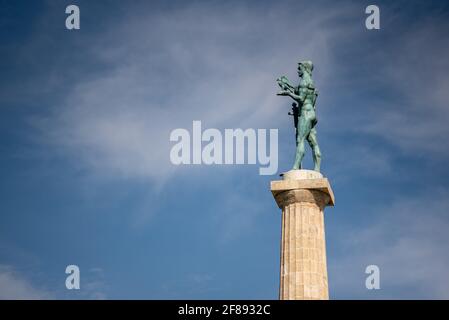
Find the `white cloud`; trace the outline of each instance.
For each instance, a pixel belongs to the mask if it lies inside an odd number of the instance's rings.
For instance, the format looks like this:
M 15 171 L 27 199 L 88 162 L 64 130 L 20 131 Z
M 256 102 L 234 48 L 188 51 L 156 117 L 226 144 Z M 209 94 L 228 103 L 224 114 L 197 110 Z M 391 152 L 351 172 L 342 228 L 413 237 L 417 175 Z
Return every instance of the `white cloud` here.
M 48 291 L 37 288 L 21 275 L 16 272 L 11 266 L 0 265 L 0 300 L 19 300 L 26 299 L 24 300 L 50 299 L 52 296 Z
M 132 12 L 133 18 L 122 23 L 118 22 L 112 33 L 97 35 L 91 49 L 98 61 L 109 64 L 110 70 L 94 79 L 80 80 L 67 95 L 65 103 L 54 108 L 49 118 L 34 120 L 37 127 L 41 129 L 43 142 L 60 146 L 74 159 L 96 172 L 120 176 L 151 178 L 162 182 L 175 171 L 169 160 L 169 132 L 178 127 L 190 128 L 192 120 L 202 120 L 206 127 L 278 127 L 290 119 L 272 121 L 282 105 L 288 105 L 287 101 L 275 96 L 277 88 L 274 79 L 288 70 L 295 79 L 296 58 L 312 58 L 318 66 L 322 82 L 331 65 L 327 50 L 327 41 L 342 35 L 340 28 L 323 28 L 322 24 L 344 11 L 321 12 L 315 19 L 302 19 L 308 15 L 308 10 L 293 13 L 285 8 L 273 7 L 269 14 L 257 8 L 204 5 L 200 7 L 193 5 L 156 15 Z M 296 28 L 297 20 L 301 20 L 301 28 Z
M 366 102 L 374 107 L 370 112 L 355 120 L 365 125 L 357 127 L 362 131 L 381 136 L 391 144 L 412 155 L 425 153 L 436 158 L 440 157 L 449 158 L 448 148 L 442 148 L 449 133 L 449 109 L 448 105 L 449 97 L 449 62 L 446 54 L 449 50 L 449 42 L 445 41 L 448 30 L 447 25 L 436 20 L 426 24 L 420 23 L 410 27 L 410 31 L 399 38 L 395 38 L 394 43 L 388 45 L 388 51 L 381 51 L 373 56 L 373 60 L 378 66 L 377 76 L 389 89 L 394 96 L 383 96 L 381 91 L 377 100 Z
M 86 272 L 82 273 L 81 290 L 68 290 L 63 287 L 64 282 L 61 282 L 61 287 L 50 290 L 38 287 L 20 273 L 12 266 L 0 264 L 0 300 L 22 300 L 63 299 L 82 299 L 103 300 L 107 298 L 105 291 L 107 286 L 104 280 L 104 271 L 100 268 L 92 268 Z
M 449 201 L 447 201 L 447 191 L 440 191 L 430 195 L 426 195 L 419 198 L 410 198 L 398 200 L 389 206 L 379 206 L 363 213 L 367 216 L 367 226 L 362 227 L 346 224 L 341 234 L 333 238 L 338 240 L 334 247 L 344 252 L 329 265 L 331 287 L 336 296 L 348 298 L 354 297 L 367 298 L 402 298 L 449 299 L 449 274 L 447 270 L 449 263 L 449 232 L 449 220 L 447 214 L 449 210 Z M 365 288 L 364 281 L 367 276 L 364 272 L 366 266 L 372 264 L 379 265 L 381 274 L 381 288 L 379 292 L 369 291 Z

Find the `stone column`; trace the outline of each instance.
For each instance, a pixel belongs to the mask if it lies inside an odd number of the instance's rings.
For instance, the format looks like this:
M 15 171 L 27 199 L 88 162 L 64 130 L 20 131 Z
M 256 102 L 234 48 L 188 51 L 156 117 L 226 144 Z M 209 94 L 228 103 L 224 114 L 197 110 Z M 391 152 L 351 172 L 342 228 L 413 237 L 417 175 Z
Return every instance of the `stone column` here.
M 329 299 L 327 269 L 324 218 L 324 208 L 329 205 L 334 206 L 334 196 L 328 180 L 318 172 L 310 170 L 291 170 L 283 175 L 283 180 L 271 181 L 271 191 L 278 205 L 282 210 L 281 264 L 280 269 L 280 300 L 325 300 Z

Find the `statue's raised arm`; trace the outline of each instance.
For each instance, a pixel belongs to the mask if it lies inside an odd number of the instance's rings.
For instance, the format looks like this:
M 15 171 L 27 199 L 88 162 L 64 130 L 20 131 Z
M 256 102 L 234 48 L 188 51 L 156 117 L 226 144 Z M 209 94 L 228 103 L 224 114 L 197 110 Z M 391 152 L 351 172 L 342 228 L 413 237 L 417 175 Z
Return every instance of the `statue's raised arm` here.
M 276 80 L 279 86 L 282 90 L 283 91 L 289 91 L 287 92 L 295 93 L 296 87 L 292 85 L 286 76 L 282 76 L 277 79 Z

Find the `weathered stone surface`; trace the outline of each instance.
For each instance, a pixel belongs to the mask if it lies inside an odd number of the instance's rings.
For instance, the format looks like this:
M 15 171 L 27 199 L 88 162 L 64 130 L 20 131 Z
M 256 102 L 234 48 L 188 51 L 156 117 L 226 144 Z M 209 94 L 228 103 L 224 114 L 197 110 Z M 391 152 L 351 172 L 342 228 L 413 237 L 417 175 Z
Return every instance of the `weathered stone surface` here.
M 329 299 L 326 257 L 324 218 L 324 210 L 325 206 L 334 204 L 334 196 L 327 179 L 317 175 L 312 180 L 309 172 L 292 172 L 284 175 L 284 181 L 271 181 L 271 190 L 279 207 L 282 208 L 282 227 L 280 293 L 280 299 L 287 300 Z M 307 171 L 305 170 L 293 170 L 297 171 Z
M 283 180 L 293 180 L 312 179 L 317 179 L 324 178 L 322 174 L 319 172 L 312 170 L 300 169 L 302 170 L 291 170 L 282 174 Z
M 307 179 L 289 180 L 285 180 L 271 181 L 271 191 L 276 200 L 279 207 L 282 208 L 282 203 L 278 203 L 278 195 L 284 192 L 292 190 L 298 190 L 321 191 L 329 196 L 329 202 L 325 205 L 334 206 L 335 202 L 334 195 L 328 180 L 327 178 L 319 178 L 315 179 Z

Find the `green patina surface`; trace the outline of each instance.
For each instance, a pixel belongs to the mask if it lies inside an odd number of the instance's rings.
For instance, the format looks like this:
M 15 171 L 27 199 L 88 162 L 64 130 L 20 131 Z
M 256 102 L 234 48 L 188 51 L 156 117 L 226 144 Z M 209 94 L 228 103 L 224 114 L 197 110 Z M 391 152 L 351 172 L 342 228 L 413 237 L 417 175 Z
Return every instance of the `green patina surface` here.
M 314 170 L 320 172 L 321 154 L 318 144 L 316 126 L 317 122 L 316 111 L 316 103 L 318 92 L 315 87 L 312 79 L 313 63 L 310 61 L 302 61 L 298 63 L 298 75 L 300 79 L 298 86 L 293 86 L 286 76 L 282 76 L 276 80 L 281 89 L 276 95 L 289 96 L 295 101 L 292 105 L 292 111 L 288 114 L 293 116 L 296 133 L 296 154 L 293 169 L 302 169 L 302 162 L 305 152 L 305 141 L 307 141 L 311 148 L 313 153 Z

